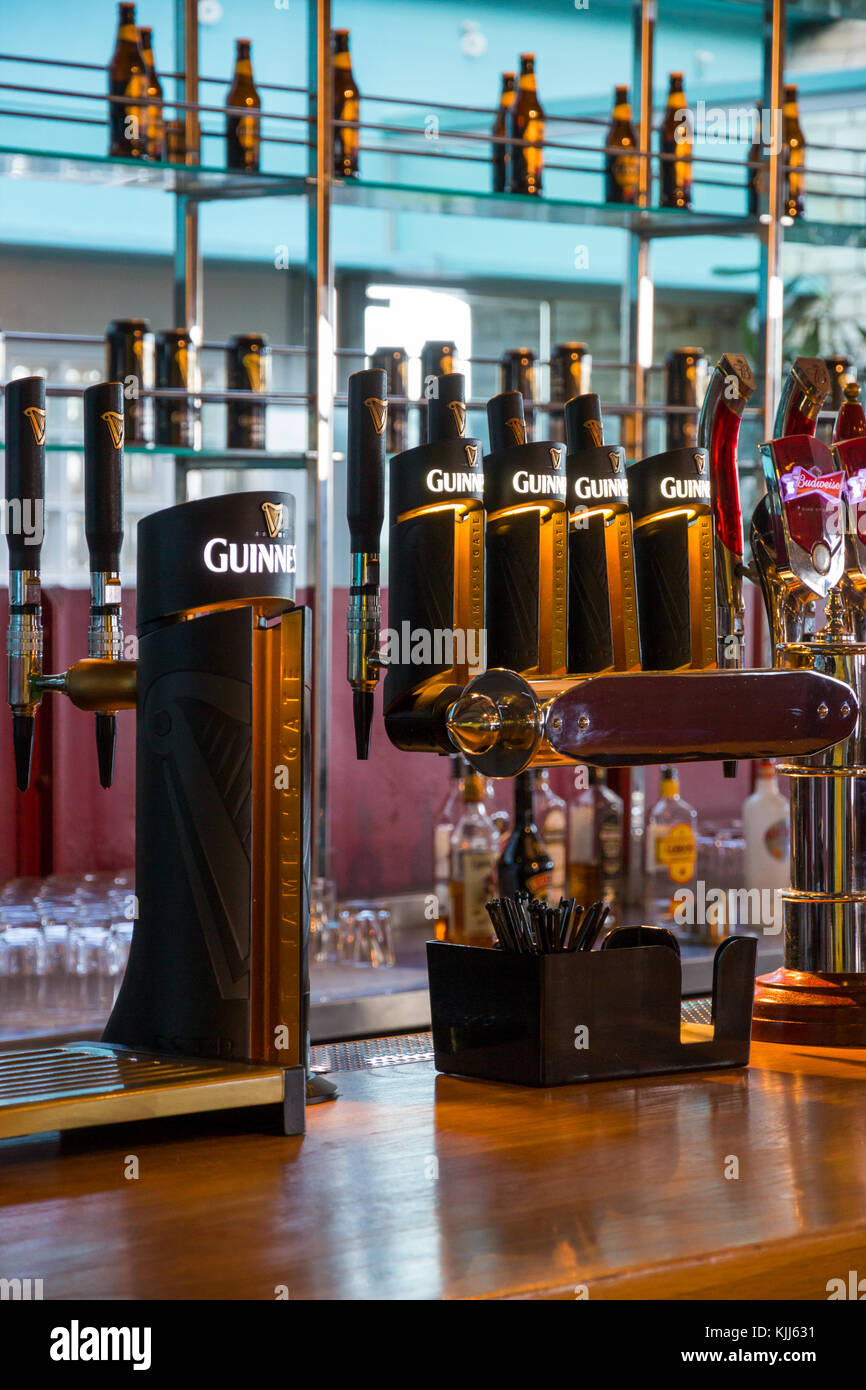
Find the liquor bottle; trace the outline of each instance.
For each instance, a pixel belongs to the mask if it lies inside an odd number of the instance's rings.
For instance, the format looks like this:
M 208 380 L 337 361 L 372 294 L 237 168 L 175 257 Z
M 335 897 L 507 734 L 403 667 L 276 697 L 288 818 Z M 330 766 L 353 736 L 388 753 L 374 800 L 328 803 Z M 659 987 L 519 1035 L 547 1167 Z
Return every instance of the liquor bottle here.
M 774 764 L 769 760 L 758 760 L 755 765 L 756 779 L 754 792 L 745 799 L 743 806 L 743 833 L 745 841 L 745 885 L 746 890 L 785 889 L 789 882 L 790 810 L 788 800 L 779 790 Z M 767 915 L 762 902 L 762 918 Z M 772 925 L 772 916 L 770 922 L 762 921 L 762 925 Z
M 666 766 L 661 769 L 660 797 L 652 809 L 647 827 L 646 860 L 648 903 L 654 923 L 671 924 L 677 905 L 674 901 L 674 894 L 683 888 L 694 893 L 697 851 L 697 811 L 680 797 L 678 773 L 676 767 Z
M 466 765 L 460 754 L 451 754 L 450 759 L 450 779 L 447 794 L 434 822 L 433 836 L 434 890 L 437 901 L 436 906 L 437 916 L 436 939 L 445 939 L 449 918 L 449 902 L 451 871 L 451 840 L 463 802 L 462 794 Z
M 671 73 L 667 107 L 659 132 L 662 158 L 660 162 L 660 206 L 684 209 L 691 208 L 692 174 L 692 139 L 686 114 L 687 104 L 683 86 L 683 73 Z
M 513 72 L 502 73 L 502 87 L 499 106 L 493 124 L 492 133 L 495 138 L 492 148 L 493 191 L 499 193 L 507 191 L 510 171 L 510 146 L 504 141 L 508 133 L 509 115 L 516 98 L 515 76 Z
M 844 400 L 839 409 L 833 433 L 833 443 L 839 443 L 847 440 L 866 436 L 866 416 L 860 400 L 860 387 L 856 381 L 848 381 L 844 388 Z
M 622 799 L 606 785 L 604 769 L 579 768 L 575 774 L 576 798 L 569 807 L 568 867 L 568 893 L 586 904 L 604 899 L 613 911 L 622 899 L 623 843 L 624 806 Z
M 340 178 L 357 177 L 359 170 L 359 152 L 360 132 L 356 125 L 345 126 L 341 122 L 358 122 L 360 118 L 360 94 L 353 75 L 349 47 L 349 31 L 344 29 L 334 31 L 333 44 L 334 175 Z
M 785 174 L 783 205 L 782 212 L 784 216 L 794 219 L 803 216 L 805 211 L 805 141 L 799 120 L 796 85 L 785 83 L 782 119 L 782 143 L 781 158 Z
M 747 201 L 747 212 L 750 217 L 758 217 L 762 211 L 762 204 L 767 192 L 767 166 L 762 137 L 762 126 L 763 114 L 762 107 L 757 106 L 757 122 L 754 132 L 754 139 L 748 154 Z
M 544 124 L 544 113 L 537 94 L 534 61 L 534 54 L 522 54 L 521 67 L 517 97 L 510 111 L 509 123 L 511 137 L 515 142 L 531 142 L 526 144 L 516 143 L 511 147 L 509 186 L 511 193 L 540 195 L 542 191 Z
M 549 773 L 547 769 L 540 769 L 535 772 L 534 799 L 534 815 L 541 837 L 553 862 L 553 870 L 550 888 L 550 900 L 555 903 L 566 894 L 567 864 L 567 812 L 566 803 L 554 793 L 549 784 Z
M 148 159 L 159 161 L 165 159 L 165 125 L 163 115 L 163 91 L 156 72 L 152 40 L 152 27 L 141 26 L 139 30 L 139 41 L 145 68 L 145 91 L 148 101 L 145 110 L 145 136 Z
M 535 416 L 535 354 L 528 346 L 505 351 L 500 359 L 500 392 L 519 391 L 523 398 L 527 441 L 532 440 Z
M 109 95 L 126 99 L 110 101 L 109 122 L 110 141 L 108 154 L 113 157 L 147 158 L 145 107 L 141 100 L 146 94 L 146 71 L 135 21 L 135 4 L 121 3 L 115 49 L 109 65 Z
M 236 44 L 236 58 L 233 79 L 226 101 L 227 110 L 225 131 L 226 145 L 226 165 L 229 169 L 247 172 L 258 172 L 260 163 L 260 115 L 261 101 L 253 79 L 251 56 L 251 39 L 237 39 Z M 247 108 L 251 114 L 238 114 L 238 108 Z
M 499 860 L 498 870 L 500 896 L 514 896 L 520 892 L 527 892 L 533 897 L 544 900 L 551 896 L 555 865 L 552 858 L 541 838 L 534 820 L 533 801 L 533 778 L 531 772 L 523 772 L 516 777 L 514 785 L 515 805 L 515 818 L 514 827 Z
M 627 85 L 615 87 L 614 105 L 611 123 L 606 138 L 605 173 L 605 198 L 608 203 L 634 204 L 638 201 L 639 185 L 639 161 L 636 153 L 637 137 L 633 124 Z
M 445 940 L 458 944 L 488 946 L 494 945 L 494 933 L 484 906 L 496 893 L 496 866 L 498 850 L 498 835 L 484 806 L 484 781 L 475 771 L 469 771 L 462 780 L 461 805 L 450 843 L 451 862 L 449 918 Z

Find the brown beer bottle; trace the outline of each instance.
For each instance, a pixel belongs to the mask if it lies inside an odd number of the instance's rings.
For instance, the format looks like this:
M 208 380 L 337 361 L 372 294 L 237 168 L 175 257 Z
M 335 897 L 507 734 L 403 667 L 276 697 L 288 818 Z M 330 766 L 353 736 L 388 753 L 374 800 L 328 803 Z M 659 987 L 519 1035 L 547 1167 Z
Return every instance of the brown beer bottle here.
M 692 176 L 692 139 L 688 121 L 684 117 L 687 107 L 682 73 L 670 73 L 669 93 L 665 115 L 660 128 L 660 147 L 663 158 L 660 162 L 660 206 L 687 209 L 691 207 Z
M 754 133 L 755 137 L 749 151 L 748 158 L 747 209 L 749 217 L 758 217 L 761 212 L 761 205 L 767 189 L 767 168 L 763 145 L 763 113 L 762 106 L 757 106 L 757 126 Z
M 605 197 L 607 202 L 633 204 L 637 202 L 639 189 L 639 161 L 636 153 L 637 141 L 628 96 L 628 86 L 616 86 L 612 120 L 607 134 L 605 167 L 606 173 Z
M 359 149 L 360 133 L 357 126 L 345 126 L 342 122 L 359 122 L 360 94 L 353 75 L 349 47 L 349 31 L 341 28 L 333 33 L 334 175 L 340 178 L 357 177 L 359 170 Z
M 229 169 L 253 172 L 259 171 L 260 155 L 260 116 L 261 101 L 253 79 L 251 59 L 251 40 L 239 38 L 236 42 L 236 59 L 233 80 L 226 101 L 226 108 L 248 108 L 251 114 L 241 114 L 237 111 L 227 111 L 226 122 L 226 164 Z
M 805 142 L 799 120 L 796 85 L 785 83 L 784 90 L 781 158 L 785 172 L 784 193 L 782 215 L 793 219 L 805 215 Z
M 139 39 L 135 21 L 135 4 L 121 3 L 115 49 L 109 65 L 109 92 L 112 97 L 121 97 L 127 100 L 110 102 L 109 121 L 110 140 L 109 155 L 113 157 L 147 158 L 145 122 L 145 108 L 140 100 L 145 96 L 146 84 L 145 64 L 139 44 Z
M 510 148 L 510 192 L 540 196 L 542 189 L 544 114 L 537 94 L 534 61 L 534 54 L 522 54 L 518 93 L 510 113 L 510 135 L 515 142 L 531 142 L 527 144 L 516 143 Z
M 507 191 L 510 157 L 510 147 L 504 140 L 508 133 L 508 123 L 509 113 L 516 99 L 515 76 L 513 72 L 502 73 L 502 87 L 499 107 L 494 120 L 492 134 L 496 137 L 492 149 L 493 181 L 493 191 L 499 193 Z
M 152 27 L 139 27 L 139 42 L 145 67 L 145 92 L 149 100 L 145 108 L 145 134 L 147 157 L 153 160 L 163 160 L 165 156 L 165 127 L 162 101 L 163 91 L 156 73 L 152 42 Z

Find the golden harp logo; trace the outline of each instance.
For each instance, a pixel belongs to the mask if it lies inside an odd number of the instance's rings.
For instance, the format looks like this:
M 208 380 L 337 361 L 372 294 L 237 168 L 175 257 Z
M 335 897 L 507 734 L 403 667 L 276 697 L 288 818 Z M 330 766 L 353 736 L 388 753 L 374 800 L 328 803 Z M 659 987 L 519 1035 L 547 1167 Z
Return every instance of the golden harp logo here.
M 471 468 L 476 467 L 478 456 L 478 444 L 467 443 L 464 448 L 468 463 Z
M 364 404 L 369 411 L 377 434 L 381 435 L 384 431 L 387 418 L 387 403 L 379 398 L 371 397 L 365 400 Z
M 562 451 L 557 447 L 550 447 L 549 453 L 554 470 L 560 468 L 562 461 Z
M 123 446 L 124 434 L 124 420 L 121 413 L 109 411 L 102 414 L 101 418 L 106 424 L 108 428 L 114 448 L 119 449 Z
M 608 456 L 611 464 L 613 473 L 618 475 L 620 468 L 620 455 L 614 451 L 610 451 Z
M 698 474 L 702 475 L 704 471 L 706 461 L 705 454 L 698 452 L 696 452 L 693 457 L 696 465 Z
M 594 419 L 588 419 L 584 422 L 587 431 L 596 447 L 602 445 L 603 441 L 602 427 L 600 422 Z
M 466 408 L 464 403 L 456 401 L 449 403 L 448 407 L 454 418 L 459 435 L 463 435 L 465 430 L 466 418 Z
M 40 446 L 45 442 L 46 413 L 43 409 L 33 406 L 25 408 L 24 412 L 30 423 L 37 445 Z
M 516 444 L 520 445 L 525 443 L 525 428 L 524 421 L 516 417 L 507 420 L 506 424 L 511 430 Z
M 264 391 L 264 360 L 260 354 L 252 353 L 247 353 L 242 356 L 241 360 L 246 372 L 249 383 L 249 389 L 256 392 Z
M 276 539 L 284 528 L 284 503 L 262 502 L 261 507 L 266 523 L 269 538 Z

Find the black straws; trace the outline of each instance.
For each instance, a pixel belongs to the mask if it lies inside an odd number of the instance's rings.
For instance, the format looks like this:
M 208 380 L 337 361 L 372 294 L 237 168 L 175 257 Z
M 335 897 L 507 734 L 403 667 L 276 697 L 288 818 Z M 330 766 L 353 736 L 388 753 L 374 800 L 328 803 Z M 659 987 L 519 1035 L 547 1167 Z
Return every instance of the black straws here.
M 610 910 L 602 900 L 585 908 L 574 899 L 561 899 L 557 908 L 522 892 L 513 897 L 505 897 L 487 901 L 486 908 L 496 934 L 498 944 L 503 950 L 518 954 L 550 954 L 581 950 L 592 950 Z

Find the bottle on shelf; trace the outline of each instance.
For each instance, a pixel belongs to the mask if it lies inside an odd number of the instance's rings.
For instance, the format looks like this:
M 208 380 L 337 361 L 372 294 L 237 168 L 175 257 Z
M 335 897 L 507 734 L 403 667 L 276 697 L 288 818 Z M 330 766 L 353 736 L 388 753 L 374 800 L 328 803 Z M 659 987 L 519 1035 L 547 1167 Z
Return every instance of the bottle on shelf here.
M 565 801 L 554 793 L 549 784 L 549 773 L 547 769 L 539 769 L 535 772 L 534 799 L 534 814 L 541 838 L 553 863 L 553 868 L 549 894 L 550 899 L 555 905 L 567 892 L 567 810 Z
M 451 840 L 463 804 L 462 793 L 463 779 L 466 773 L 466 763 L 460 754 L 451 754 L 450 759 L 450 778 L 447 793 L 434 821 L 433 836 L 433 856 L 434 890 L 436 897 L 437 924 L 436 933 L 437 939 L 445 939 L 449 920 L 449 904 L 451 873 Z
M 797 96 L 797 85 L 785 83 L 784 90 L 782 120 L 782 141 L 781 158 L 784 171 L 784 190 L 782 215 L 792 219 L 803 217 L 805 212 L 805 141 L 799 119 Z
M 509 182 L 510 148 L 505 139 L 508 134 L 510 112 L 516 98 L 515 72 L 502 73 L 502 86 L 499 105 L 493 123 L 492 134 L 495 138 L 492 148 L 493 192 L 500 193 L 507 191 Z
M 606 784 L 606 774 L 602 768 L 578 768 L 575 774 L 576 797 L 569 806 L 568 853 L 568 895 L 585 904 L 603 900 L 614 913 L 622 900 L 624 803 Z
M 500 359 L 500 392 L 519 391 L 523 397 L 527 441 L 532 440 L 535 416 L 535 354 L 528 346 L 504 351 Z
M 701 348 L 692 346 L 672 350 L 665 356 L 665 397 L 667 405 L 692 408 L 693 414 L 671 413 L 666 420 L 666 449 L 695 448 L 697 444 L 698 414 L 706 392 L 708 373 L 708 360 Z
M 534 54 L 521 54 L 520 73 L 517 97 L 510 110 L 509 127 L 512 140 L 509 180 L 509 188 L 512 193 L 540 196 L 542 192 L 544 126 L 544 113 L 537 93 Z
M 155 397 L 155 443 L 187 448 L 199 448 L 201 440 L 200 402 L 194 394 L 199 386 L 199 373 L 196 341 L 187 329 L 157 332 L 155 340 L 156 387 L 181 389 L 189 393 L 185 398 L 171 397 Z
M 109 102 L 109 156 L 147 159 L 146 120 L 146 107 L 143 101 L 146 93 L 146 71 L 135 20 L 135 4 L 123 3 L 118 5 L 119 14 L 116 44 L 109 66 L 109 93 L 112 98 L 123 98 Z
M 646 840 L 647 903 L 653 923 L 671 925 L 677 905 L 673 896 L 681 888 L 695 892 L 697 849 L 697 811 L 681 798 L 677 768 L 665 765 L 661 771 L 660 797 L 651 810 L 647 827 Z
M 233 78 L 226 101 L 227 112 L 225 133 L 226 143 L 226 165 L 229 169 L 251 173 L 258 172 L 260 165 L 260 116 L 261 102 L 253 77 L 251 57 L 251 39 L 237 39 L 236 44 L 236 57 Z M 250 114 L 241 114 L 244 109 Z
M 391 397 L 408 398 L 408 355 L 402 347 L 381 347 L 374 351 L 370 359 L 372 368 L 385 370 L 387 379 L 388 405 L 386 424 L 386 453 L 393 454 L 403 452 L 407 447 L 407 405 L 394 402 Z
M 165 159 L 165 125 L 163 111 L 163 91 L 156 72 L 153 48 L 152 27 L 142 25 L 139 29 L 139 41 L 145 68 L 145 93 L 148 100 L 145 109 L 145 135 L 147 155 L 148 159 L 159 161 Z
M 534 777 L 529 770 L 517 775 L 514 781 L 515 820 L 513 829 L 499 860 L 498 871 L 500 896 L 513 896 L 521 892 L 528 892 L 532 897 L 545 900 L 551 895 L 554 872 L 554 862 L 540 835 L 534 819 L 533 796 Z
M 774 765 L 771 760 L 758 760 L 755 765 L 755 791 L 745 799 L 743 806 L 743 834 L 745 842 L 745 890 L 774 890 L 786 888 L 789 882 L 790 811 L 788 800 L 780 793 Z M 762 926 L 772 925 L 775 919 L 775 901 L 767 904 L 762 897 L 761 906 Z
M 496 867 L 498 851 L 498 834 L 484 806 L 484 782 L 477 772 L 469 770 L 461 781 L 461 803 L 450 843 L 450 874 L 449 917 L 445 939 L 456 944 L 490 946 L 494 945 L 494 933 L 485 908 L 486 902 L 496 895 Z
M 228 389 L 263 394 L 267 394 L 270 357 L 270 347 L 266 336 L 258 334 L 240 334 L 229 339 L 226 346 L 226 383 Z M 253 450 L 266 449 L 266 402 L 229 400 L 226 411 L 226 447 Z
M 550 362 L 550 397 L 551 409 L 548 422 L 549 438 L 555 442 L 565 442 L 564 412 L 562 407 L 575 396 L 587 393 L 590 389 L 592 359 L 586 344 L 582 342 L 557 343 L 552 350 Z
M 848 381 L 844 388 L 844 399 L 838 413 L 833 432 L 833 442 L 838 443 L 847 440 L 866 436 L 866 417 L 860 398 L 860 385 L 855 381 Z
M 614 103 L 611 124 L 607 132 L 605 162 L 605 198 L 608 203 L 634 204 L 638 201 L 639 187 L 639 159 L 637 153 L 637 136 L 633 125 L 628 86 L 619 85 L 615 88 Z
M 660 207 L 687 209 L 692 207 L 692 158 L 693 144 L 682 73 L 676 72 L 670 74 L 666 111 L 659 130 L 661 155 L 660 168 Z
M 345 125 L 344 122 L 358 122 L 360 118 L 360 93 L 353 74 L 349 46 L 349 29 L 334 30 L 333 42 L 334 176 L 341 178 L 357 177 L 359 172 L 359 154 L 360 132 L 356 125 Z
M 762 205 L 767 193 L 767 165 L 762 136 L 763 109 L 760 105 L 756 107 L 757 121 L 753 132 L 754 138 L 748 154 L 747 187 L 747 212 L 750 217 L 758 217 L 762 211 Z

